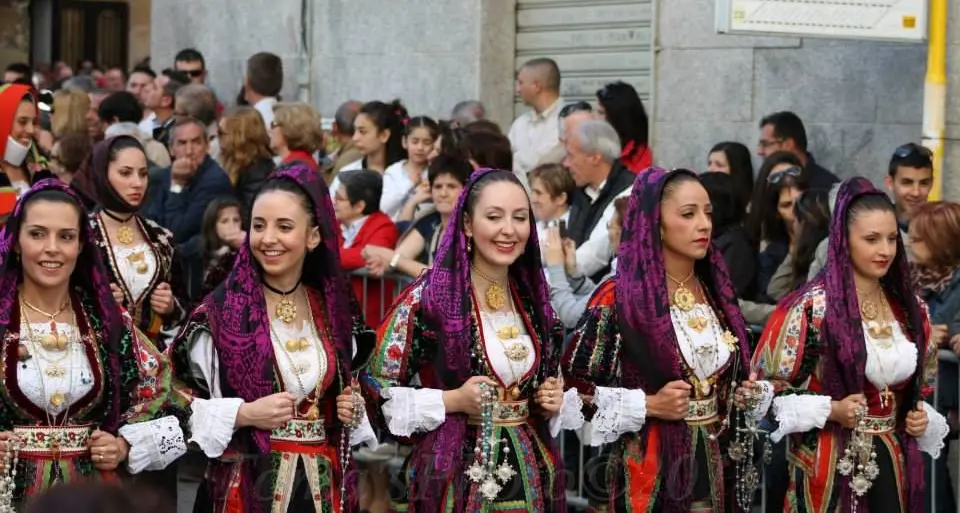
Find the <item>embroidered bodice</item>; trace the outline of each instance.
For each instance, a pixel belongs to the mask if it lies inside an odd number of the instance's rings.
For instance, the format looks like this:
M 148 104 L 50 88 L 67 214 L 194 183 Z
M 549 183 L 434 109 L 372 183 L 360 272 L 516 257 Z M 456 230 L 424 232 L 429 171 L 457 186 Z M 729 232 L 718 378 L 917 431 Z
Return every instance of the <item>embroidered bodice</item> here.
M 127 289 L 136 302 L 146 298 L 142 297 L 152 283 L 158 268 L 157 257 L 151 244 L 144 242 L 131 246 L 111 245 L 111 249 L 117 270 Z
M 90 392 L 94 385 L 94 378 L 90 360 L 85 347 L 76 333 L 76 329 L 65 323 L 57 323 L 57 332 L 67 337 L 69 344 L 65 351 L 45 350 L 40 341 L 44 336 L 52 334 L 50 323 L 30 323 L 30 330 L 23 326 L 20 332 L 20 340 L 32 356 L 18 363 L 17 376 L 17 383 L 22 392 L 31 403 L 54 416 L 58 415 Z
M 514 312 L 499 312 L 489 313 L 483 312 L 481 318 L 482 338 L 485 342 L 485 352 L 492 372 L 508 387 L 518 382 L 531 371 L 536 361 L 536 350 L 532 339 L 527 331 L 525 324 L 521 316 Z

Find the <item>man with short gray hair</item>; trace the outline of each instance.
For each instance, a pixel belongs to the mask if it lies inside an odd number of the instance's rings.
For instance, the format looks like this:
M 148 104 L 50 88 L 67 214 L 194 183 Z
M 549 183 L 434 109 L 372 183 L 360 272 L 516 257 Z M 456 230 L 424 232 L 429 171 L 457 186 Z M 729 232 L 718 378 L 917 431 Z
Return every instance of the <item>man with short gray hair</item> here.
M 215 160 L 219 160 L 220 146 L 217 138 L 218 130 L 216 117 L 217 113 L 217 100 L 213 90 L 204 85 L 193 83 L 179 88 L 175 94 L 174 115 L 180 117 L 191 117 L 205 124 L 209 142 L 208 151 L 210 156 Z
M 451 120 L 459 127 L 463 127 L 473 122 L 487 118 L 484 105 L 479 100 L 466 100 L 456 104 L 452 110 L 451 115 Z
M 635 177 L 620 161 L 621 143 L 616 131 L 607 121 L 598 119 L 586 119 L 574 125 L 563 140 L 567 153 L 564 164 L 570 171 L 578 188 L 572 199 L 568 229 L 569 236 L 577 245 L 577 269 L 580 275 L 591 277 L 594 281 L 598 281 L 608 273 L 614 249 L 610 247 L 607 226 L 614 213 L 614 199 L 629 196 Z
M 331 133 L 337 144 L 337 150 L 329 156 L 323 168 L 324 177 L 329 184 L 343 167 L 349 164 L 362 159 L 363 155 L 353 144 L 352 139 L 354 132 L 354 122 L 359 111 L 364 106 L 362 102 L 351 100 L 340 105 L 336 111 Z

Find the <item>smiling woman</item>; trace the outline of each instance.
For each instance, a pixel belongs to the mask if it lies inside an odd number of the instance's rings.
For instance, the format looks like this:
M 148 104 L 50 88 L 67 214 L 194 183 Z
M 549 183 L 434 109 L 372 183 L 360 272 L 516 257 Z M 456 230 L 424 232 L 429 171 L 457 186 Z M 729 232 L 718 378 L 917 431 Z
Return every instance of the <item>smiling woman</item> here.
M 40 182 L 25 194 L 0 238 L 0 335 L 6 342 L 2 357 L 6 373 L 0 385 L 0 453 L 17 471 L 0 477 L 12 481 L 13 485 L 0 485 L 0 500 L 28 498 L 57 483 L 90 480 L 115 481 L 118 466 L 125 462 L 131 472 L 163 469 L 187 450 L 176 417 L 162 417 L 162 412 L 182 413 L 184 405 L 176 404 L 170 390 L 169 365 L 156 348 L 133 327 L 129 316 L 116 306 L 79 199 L 62 184 L 51 180 Z
M 41 179 L 54 177 L 46 168 L 46 162 L 34 143 L 34 139 L 38 131 L 38 111 L 33 89 L 27 86 L 16 84 L 0 85 L 0 142 L 4 151 L 0 155 L 0 187 L 14 186 L 21 194 L 28 189 L 31 184 Z

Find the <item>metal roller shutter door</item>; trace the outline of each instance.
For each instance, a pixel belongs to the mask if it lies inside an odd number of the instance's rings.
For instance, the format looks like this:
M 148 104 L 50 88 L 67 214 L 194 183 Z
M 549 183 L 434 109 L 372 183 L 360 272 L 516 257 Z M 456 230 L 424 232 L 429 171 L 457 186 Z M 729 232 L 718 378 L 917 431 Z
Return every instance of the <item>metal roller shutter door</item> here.
M 651 76 L 652 60 L 652 26 L 653 6 L 651 0 L 517 0 L 517 15 L 516 68 L 531 58 L 548 57 L 557 61 L 562 77 L 561 93 L 566 101 L 586 100 L 595 103 L 595 92 L 607 83 L 620 79 L 634 86 L 645 103 L 649 101 L 652 84 Z M 515 97 L 515 115 L 528 109 Z

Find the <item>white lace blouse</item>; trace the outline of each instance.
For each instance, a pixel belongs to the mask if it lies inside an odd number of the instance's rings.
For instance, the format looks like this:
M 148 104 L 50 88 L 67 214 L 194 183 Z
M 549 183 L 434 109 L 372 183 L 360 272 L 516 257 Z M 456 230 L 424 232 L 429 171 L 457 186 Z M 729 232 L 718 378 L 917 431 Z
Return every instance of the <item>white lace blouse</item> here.
M 21 330 L 20 338 L 32 357 L 19 363 L 16 382 L 28 400 L 54 417 L 66 411 L 94 388 L 93 370 L 85 347 L 74 332 L 74 328 L 65 323 L 57 323 L 57 332 L 67 337 L 70 342 L 65 351 L 44 350 L 40 341 L 44 336 L 51 334 L 51 326 L 49 322 L 31 323 L 28 330 L 25 325 Z M 125 439 L 130 447 L 127 464 L 131 473 L 138 473 L 144 470 L 161 470 L 186 453 L 186 444 L 178 421 L 173 415 L 150 421 L 128 424 L 120 428 L 119 435 Z
M 217 458 L 226 450 L 234 434 L 237 414 L 244 401 L 239 398 L 224 398 L 221 393 L 219 362 L 210 333 L 200 333 L 197 337 L 190 353 L 191 362 L 202 372 L 204 380 L 209 384 L 211 399 L 194 398 L 191 404 L 192 414 L 189 421 L 192 436 L 189 442 L 195 442 L 209 458 Z M 287 325 L 279 320 L 272 320 L 272 329 L 276 336 L 272 336 L 274 356 L 285 390 L 301 401 L 311 393 L 327 373 L 329 363 L 314 329 L 305 320 L 299 327 Z M 368 417 L 364 415 L 362 423 L 351 431 L 350 438 L 351 446 L 364 443 L 374 449 L 378 443 Z M 288 351 L 282 344 L 295 339 L 307 340 L 305 349 L 298 351 Z
M 486 345 L 485 353 L 492 371 L 501 382 L 508 388 L 522 379 L 533 367 L 536 361 L 536 353 L 533 341 L 526 329 L 525 325 L 516 313 L 481 313 L 481 327 Z M 393 386 L 383 391 L 384 402 L 382 411 L 389 430 L 394 436 L 407 437 L 417 432 L 428 432 L 438 428 L 446 419 L 446 410 L 443 400 L 443 390 L 437 389 Z M 564 393 L 561 413 L 550 420 L 551 436 L 557 436 L 561 429 L 578 429 L 582 423 L 582 403 L 574 388 Z M 514 362 L 506 354 L 516 344 L 526 348 L 526 356 L 523 360 Z M 504 327 L 514 327 L 520 330 L 513 339 L 501 340 L 497 332 Z
M 880 340 L 870 335 L 870 328 L 878 325 L 877 321 L 863 322 L 863 328 L 866 345 L 867 359 L 865 367 L 865 378 L 879 390 L 902 382 L 910 378 L 916 369 L 918 354 L 917 347 L 907 337 L 898 322 L 887 323 L 892 332 L 892 339 Z M 824 395 L 787 395 L 772 400 L 773 411 L 780 427 L 769 436 L 773 442 L 778 442 L 786 435 L 805 432 L 817 428 L 823 428 L 829 417 L 831 409 L 831 397 Z M 925 434 L 917 439 L 920 449 L 937 459 L 944 445 L 943 441 L 949 430 L 945 417 L 929 404 L 924 402 L 923 407 L 927 414 L 929 423 Z M 769 382 L 763 382 L 765 399 L 773 395 L 773 388 Z
M 152 247 L 149 243 L 144 242 L 128 247 L 115 244 L 110 246 L 114 257 L 119 275 L 123 280 L 134 301 L 139 300 L 149 287 L 157 271 L 158 265 L 156 256 Z

